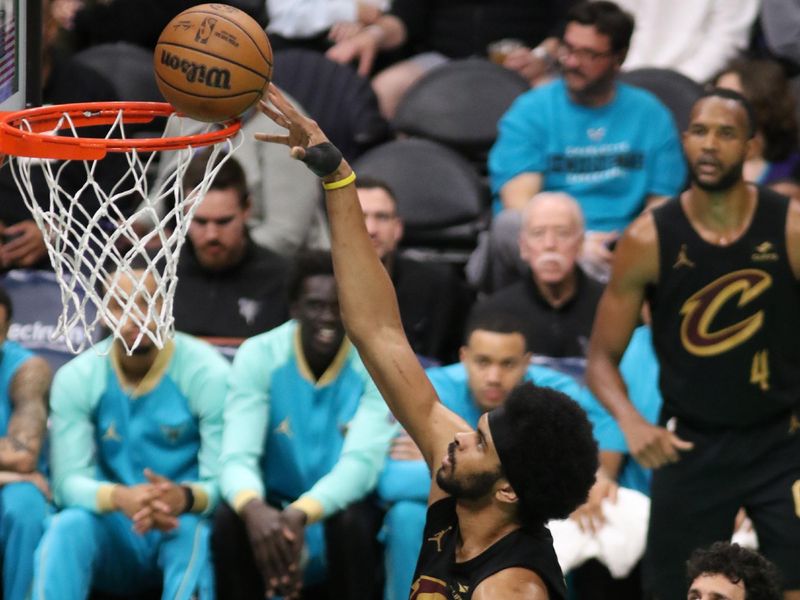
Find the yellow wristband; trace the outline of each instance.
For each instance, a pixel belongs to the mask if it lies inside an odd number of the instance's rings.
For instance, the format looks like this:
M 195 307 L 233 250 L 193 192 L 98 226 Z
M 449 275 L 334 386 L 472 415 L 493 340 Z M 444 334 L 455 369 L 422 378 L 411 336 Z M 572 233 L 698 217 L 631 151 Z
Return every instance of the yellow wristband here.
M 353 171 L 351 171 L 350 175 L 342 179 L 332 182 L 322 184 L 324 189 L 328 191 L 336 190 L 348 186 L 356 180 L 356 173 Z

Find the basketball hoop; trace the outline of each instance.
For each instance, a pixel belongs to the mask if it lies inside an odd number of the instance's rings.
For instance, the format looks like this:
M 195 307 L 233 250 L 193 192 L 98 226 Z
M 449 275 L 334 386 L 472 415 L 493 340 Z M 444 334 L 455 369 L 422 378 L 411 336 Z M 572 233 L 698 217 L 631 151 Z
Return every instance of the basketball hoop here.
M 62 308 L 54 338 L 63 336 L 68 348 L 75 354 L 94 342 L 100 326 L 106 326 L 130 354 L 146 336 L 160 349 L 174 332 L 172 306 L 177 280 L 177 261 L 195 210 L 205 196 L 218 170 L 241 142 L 239 119 L 216 126 L 208 124 L 200 134 L 184 134 L 189 125 L 166 103 L 134 102 L 112 102 L 56 105 L 0 114 L 0 153 L 8 155 L 14 179 L 42 235 L 61 290 Z M 113 185 L 100 186 L 95 176 L 97 165 L 109 153 L 124 153 L 124 171 Z M 197 148 L 211 146 L 201 182 L 189 191 L 183 189 L 183 177 Z M 149 124 L 157 118 L 165 119 L 170 129 L 178 130 L 180 135 L 138 139 L 126 131 L 126 126 Z M 173 152 L 171 173 L 155 187 L 148 180 L 163 152 Z M 70 191 L 64 176 L 70 163 L 79 169 L 82 186 Z M 41 173 L 49 190 L 48 198 L 36 198 L 34 173 Z M 81 128 L 107 126 L 107 132 L 103 138 L 80 137 Z M 134 340 L 126 340 L 121 331 L 131 323 L 138 332 Z M 80 201 L 90 194 L 97 209 L 87 210 Z M 120 206 L 134 199 L 138 205 L 133 211 L 123 211 Z M 155 290 L 148 288 L 142 272 L 155 278 Z M 90 302 L 97 308 L 95 316 L 85 309 Z M 85 335 L 70 335 L 77 327 L 84 330 Z M 132 285 L 119 286 L 120 279 Z

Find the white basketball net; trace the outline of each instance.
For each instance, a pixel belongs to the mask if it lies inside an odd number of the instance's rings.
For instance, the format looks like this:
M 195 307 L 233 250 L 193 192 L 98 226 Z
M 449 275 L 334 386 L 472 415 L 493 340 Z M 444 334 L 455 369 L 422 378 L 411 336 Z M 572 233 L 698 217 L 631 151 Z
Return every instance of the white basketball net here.
M 61 290 L 62 310 L 53 339 L 63 336 L 68 349 L 76 354 L 96 341 L 103 325 L 130 355 L 146 336 L 159 348 L 174 335 L 173 300 L 177 282 L 177 265 L 181 249 L 194 213 L 220 167 L 242 142 L 239 134 L 215 145 L 209 155 L 202 182 L 189 192 L 183 189 L 183 177 L 197 149 L 143 152 L 134 150 L 121 154 L 127 159 L 127 170 L 107 192 L 95 181 L 96 160 L 60 161 L 10 157 L 14 178 L 36 223 L 41 230 Z M 72 194 L 62 186 L 62 176 L 69 162 L 82 164 L 86 177 L 85 185 Z M 42 173 L 50 190 L 48 201 L 36 200 L 32 178 L 35 172 Z M 159 184 L 150 184 L 159 157 L 175 164 Z M 121 111 L 106 135 L 108 139 L 125 139 L 125 126 Z M 77 128 L 66 113 L 57 129 L 64 135 L 79 137 Z M 80 199 L 95 195 L 101 206 L 94 215 L 85 209 Z M 165 129 L 185 136 L 183 120 L 173 115 Z M 117 206 L 132 200 L 142 203 L 129 215 L 123 214 Z M 87 310 L 91 302 L 97 310 Z M 23 120 L 22 127 L 30 127 Z

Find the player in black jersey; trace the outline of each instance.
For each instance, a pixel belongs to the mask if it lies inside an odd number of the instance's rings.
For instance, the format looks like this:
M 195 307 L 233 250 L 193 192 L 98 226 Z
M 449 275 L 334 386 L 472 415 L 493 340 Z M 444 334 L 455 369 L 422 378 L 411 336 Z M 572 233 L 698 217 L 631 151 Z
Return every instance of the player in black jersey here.
M 650 525 L 644 569 L 646 587 L 662 600 L 686 599 L 682 567 L 693 549 L 730 538 L 737 510 L 743 505 L 756 526 L 761 551 L 782 570 L 785 598 L 800 599 L 800 436 L 797 415 L 800 386 L 800 206 L 768 190 L 743 182 L 742 167 L 754 137 L 752 110 L 741 95 L 725 90 L 710 90 L 695 104 L 683 140 L 692 178 L 690 190 L 637 219 L 624 233 L 617 247 L 612 278 L 599 305 L 590 347 L 587 376 L 590 387 L 618 420 L 634 457 L 645 467 L 654 468 Z M 659 427 L 648 424 L 631 405 L 617 366 L 647 298 L 652 308 L 654 342 L 661 367 L 660 386 L 664 401 Z
M 300 115 L 272 86 L 268 95 L 275 108 L 262 104 L 262 111 L 288 131 L 288 136 L 260 135 L 261 140 L 289 145 L 293 156 L 302 160 L 323 180 L 332 232 L 332 247 L 341 311 L 347 331 L 391 410 L 417 444 L 436 477 L 432 480 L 425 536 L 411 597 L 445 600 L 514 599 L 564 599 L 567 593 L 545 521 L 565 517 L 585 500 L 597 468 L 597 450 L 587 418 L 575 402 L 556 391 L 527 384 L 512 391 L 503 407 L 481 416 L 477 431 L 441 404 L 404 335 L 392 284 L 369 239 L 355 189 L 353 172 L 314 122 Z

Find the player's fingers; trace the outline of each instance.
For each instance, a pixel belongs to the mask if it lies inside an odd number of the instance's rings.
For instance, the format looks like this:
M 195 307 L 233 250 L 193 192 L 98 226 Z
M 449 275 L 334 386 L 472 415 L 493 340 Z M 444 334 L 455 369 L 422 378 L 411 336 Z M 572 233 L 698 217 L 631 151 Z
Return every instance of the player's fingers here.
M 295 539 L 294 535 L 289 532 L 284 527 L 283 534 L 283 539 L 277 540 L 276 546 L 276 550 L 281 567 L 281 575 L 283 576 L 293 571 L 292 566 L 296 559 L 293 549 L 293 543 Z
M 637 453 L 635 456 L 636 460 L 645 468 L 651 469 L 657 467 L 657 461 L 655 456 L 653 452 L 650 448 L 645 448 Z
M 306 149 L 301 146 L 295 146 L 290 149 L 290 154 L 294 159 L 301 160 L 305 159 L 306 155 Z
M 141 521 L 145 519 L 149 518 L 152 513 L 152 509 L 148 506 L 146 506 L 135 513 L 132 518 L 133 522 Z
M 266 545 L 267 562 L 271 578 L 275 580 L 273 587 L 277 586 L 280 582 L 279 578 L 284 574 L 288 572 L 288 568 L 291 561 L 288 549 L 288 545 L 281 538 L 277 539 L 271 538 Z
M 289 136 L 285 135 L 271 134 L 257 133 L 253 136 L 258 140 L 264 142 L 275 143 L 285 145 L 290 145 Z
M 171 515 L 172 511 L 171 507 L 165 502 L 159 499 L 154 499 L 150 505 L 153 509 L 162 513 L 165 515 Z
M 680 458 L 677 450 L 672 441 L 672 434 L 668 434 L 659 438 L 659 444 L 660 450 L 665 460 L 666 461 L 672 463 L 677 462 Z
M 683 451 L 688 451 L 694 449 L 694 443 L 684 440 L 673 433 L 670 433 L 670 440 L 672 445 L 676 448 Z
M 268 97 L 273 104 L 282 112 L 289 121 L 293 122 L 297 122 L 305 118 L 296 110 L 296 109 L 292 103 L 287 99 L 273 83 L 270 83 L 268 93 Z
M 178 518 L 171 515 L 163 515 L 163 514 L 154 519 L 154 524 L 159 530 L 164 531 L 169 531 L 173 530 L 177 528 L 179 524 Z
M 151 514 L 141 515 L 138 513 L 134 516 L 133 523 L 133 528 L 136 533 L 143 534 L 150 530 L 153 525 L 153 519 Z
M 290 123 L 286 116 L 276 110 L 263 100 L 259 102 L 259 107 L 262 113 L 267 116 L 277 124 L 283 128 L 288 129 L 290 125 Z

